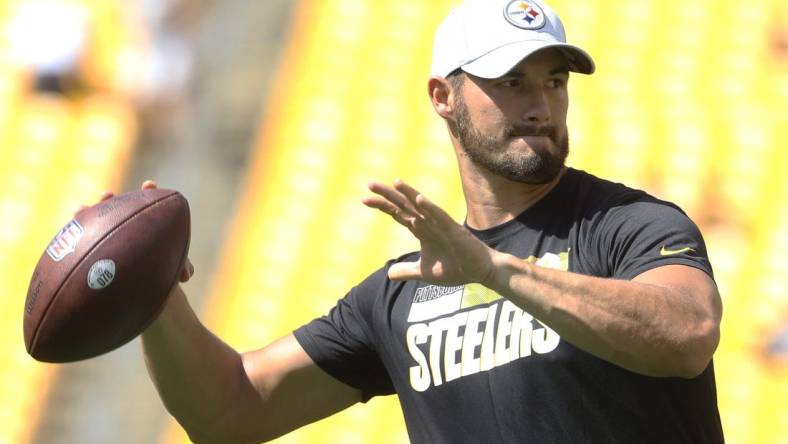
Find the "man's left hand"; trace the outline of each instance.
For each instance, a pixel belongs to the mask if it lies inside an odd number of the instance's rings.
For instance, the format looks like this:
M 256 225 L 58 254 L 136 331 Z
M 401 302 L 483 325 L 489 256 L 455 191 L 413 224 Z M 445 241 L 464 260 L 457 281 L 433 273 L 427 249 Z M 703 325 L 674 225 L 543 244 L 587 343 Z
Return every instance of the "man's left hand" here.
M 496 252 L 478 239 L 467 229 L 453 220 L 443 209 L 433 203 L 412 187 L 397 179 L 392 186 L 374 182 L 369 184 L 369 189 L 378 196 L 366 197 L 362 202 L 369 207 L 377 209 L 389 215 L 397 222 L 405 227 L 421 242 L 421 258 L 415 262 L 401 262 L 392 265 L 387 273 L 391 280 L 419 280 L 440 285 L 451 286 L 477 282 L 483 284 L 490 279 L 494 269 L 493 259 Z

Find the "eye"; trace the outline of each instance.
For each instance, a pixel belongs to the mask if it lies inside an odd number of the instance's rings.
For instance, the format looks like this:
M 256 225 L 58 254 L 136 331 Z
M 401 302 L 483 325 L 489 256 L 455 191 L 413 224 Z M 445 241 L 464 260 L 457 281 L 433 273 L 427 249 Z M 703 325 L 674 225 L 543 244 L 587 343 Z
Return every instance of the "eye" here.
M 547 86 L 550 88 L 561 88 L 565 86 L 566 84 L 566 80 L 562 78 L 554 78 L 547 81 Z
M 522 85 L 522 81 L 520 79 L 516 78 L 509 78 L 511 79 L 506 79 L 498 83 L 498 85 L 503 87 L 510 88 L 514 88 L 518 87 Z

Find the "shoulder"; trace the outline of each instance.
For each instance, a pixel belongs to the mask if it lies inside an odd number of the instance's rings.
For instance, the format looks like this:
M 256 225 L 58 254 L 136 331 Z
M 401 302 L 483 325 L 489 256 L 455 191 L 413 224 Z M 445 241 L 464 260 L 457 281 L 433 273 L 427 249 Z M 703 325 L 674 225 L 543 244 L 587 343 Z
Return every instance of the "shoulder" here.
M 577 197 L 577 202 L 584 207 L 584 211 L 590 220 L 616 216 L 612 219 L 626 220 L 629 216 L 638 219 L 646 219 L 653 217 L 688 220 L 686 213 L 676 204 L 656 197 L 641 189 L 633 188 L 623 184 L 600 178 L 581 170 L 570 169 L 568 174 L 572 174 L 574 192 Z
M 711 270 L 702 236 L 697 226 L 680 207 L 671 202 L 659 199 L 644 191 L 595 177 L 587 173 L 578 171 L 575 186 L 579 194 L 577 203 L 581 208 L 579 237 L 584 257 L 593 265 L 588 268 L 598 275 L 629 279 L 643 271 L 662 264 L 679 263 L 703 269 L 711 276 Z
M 590 207 L 597 208 L 612 208 L 640 201 L 656 200 L 655 198 L 643 190 L 630 187 L 624 184 L 601 178 L 582 170 L 570 169 L 567 173 L 571 178 L 574 190 L 573 190 L 580 200 L 587 203 Z

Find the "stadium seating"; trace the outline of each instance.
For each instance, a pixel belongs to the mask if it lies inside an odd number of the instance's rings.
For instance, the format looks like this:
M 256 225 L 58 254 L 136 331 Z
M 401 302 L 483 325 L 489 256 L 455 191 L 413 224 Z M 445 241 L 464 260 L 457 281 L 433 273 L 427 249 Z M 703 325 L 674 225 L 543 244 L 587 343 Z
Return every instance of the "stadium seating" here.
M 777 443 L 788 434 L 784 399 L 788 398 L 788 376 L 784 370 L 770 368 L 760 360 L 759 333 L 780 319 L 784 298 L 788 220 L 783 173 L 786 169 L 788 67 L 769 58 L 765 28 L 778 0 L 742 3 L 699 0 L 670 6 L 654 1 L 637 2 L 556 0 L 552 3 L 562 13 L 570 39 L 583 45 L 597 60 L 598 73 L 592 77 L 572 76 L 569 120 L 572 150 L 569 164 L 646 190 L 681 205 L 704 229 L 725 305 L 723 341 L 715 357 L 721 413 L 729 442 Z M 454 160 L 441 122 L 432 113 L 425 93 L 433 31 L 452 1 L 301 1 L 270 107 L 269 120 L 262 122 L 255 161 L 248 171 L 247 185 L 206 315 L 210 326 L 239 349 L 257 348 L 325 312 L 354 284 L 392 257 L 419 247 L 404 229 L 359 204 L 368 180 L 406 179 L 461 220 L 464 210 Z M 282 438 L 278 442 L 407 442 L 396 398 L 374 401 Z M 181 442 L 185 437 L 173 426 L 165 442 Z
M 788 61 L 774 54 L 768 29 L 788 27 L 783 0 L 742 2 L 700 0 L 668 5 L 654 1 L 551 1 L 562 15 L 570 38 L 593 54 L 599 69 L 593 77 L 572 75 L 570 115 L 571 165 L 648 190 L 658 196 L 678 203 L 702 226 L 725 305 L 721 345 L 715 357 L 720 408 L 728 443 L 779 443 L 788 435 L 788 368 L 763 358 L 763 344 L 788 312 L 785 296 L 788 240 L 788 200 L 783 173 L 788 170 Z M 326 312 L 350 287 L 391 258 L 419 247 L 407 231 L 360 204 L 368 180 L 406 179 L 461 221 L 464 207 L 454 160 L 443 126 L 428 105 L 426 87 L 433 30 L 453 1 L 312 0 L 299 3 L 266 121 L 262 121 L 242 198 L 203 319 L 222 337 L 241 350 L 257 348 Z M 0 238 L 0 444 L 29 442 L 56 368 L 34 362 L 24 351 L 19 321 L 30 272 L 44 246 L 77 204 L 95 200 L 95 191 L 119 187 L 130 157 L 137 128 L 129 105 L 118 93 L 135 90 L 133 46 L 140 34 L 125 27 L 113 1 L 81 0 L 92 12 L 98 35 L 85 59 L 85 79 L 105 93 L 76 100 L 30 94 L 30 74 L 7 60 L 5 35 L 0 35 L 0 214 L 4 225 Z M 277 442 L 406 443 L 407 436 L 396 399 L 391 397 L 353 408 L 319 424 L 281 438 Z M 6 23 L 19 0 L 0 0 L 0 27 Z M 164 443 L 187 442 L 174 422 L 163 437 Z
M 0 443 L 26 443 L 31 439 L 49 387 L 57 367 L 36 362 L 25 352 L 21 323 L 26 292 L 32 270 L 50 239 L 71 216 L 79 204 L 95 201 L 100 190 L 117 188 L 121 182 L 135 137 L 136 127 L 132 109 L 127 101 L 112 93 L 113 89 L 72 99 L 56 95 L 39 95 L 31 91 L 30 73 L 9 59 L 8 43 L 4 34 L 0 41 L 0 210 L 4 226 L 0 233 L 0 355 L 3 363 L 0 367 Z M 0 6 L 0 29 L 4 29 L 19 1 L 1 1 Z
M 0 438 L 0 442 L 26 442 L 15 438 L 27 432 L 45 394 L 48 381 L 55 367 L 36 363 L 25 353 L 20 321 L 31 271 L 52 235 L 68 220 L 79 203 L 95 201 L 97 190 L 118 188 L 135 130 L 129 108 L 110 100 L 100 99 L 74 103 L 55 97 L 31 98 L 14 110 L 13 130 L 0 149 L 4 159 L 0 166 L 0 206 L 6 228 L 0 231 L 0 332 L 0 353 L 7 358 L 0 370 L 0 399 L 5 400 L 0 407 Z

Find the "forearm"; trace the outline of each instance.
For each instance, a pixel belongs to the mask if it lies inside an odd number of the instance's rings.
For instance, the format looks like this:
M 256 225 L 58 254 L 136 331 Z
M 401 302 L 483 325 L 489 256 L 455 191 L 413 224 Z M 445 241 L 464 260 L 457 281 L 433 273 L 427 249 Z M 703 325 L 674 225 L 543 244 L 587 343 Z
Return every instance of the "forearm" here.
M 480 282 L 548 325 L 565 340 L 594 355 L 637 373 L 653 376 L 671 376 L 694 377 L 705 369 L 718 343 L 721 306 L 715 283 L 703 271 L 683 265 L 664 265 L 647 271 L 629 281 L 598 278 L 540 267 L 508 254 L 493 250 L 456 222 L 443 210 L 407 184 L 399 181 L 390 187 L 374 182 L 369 188 L 378 196 L 365 199 L 364 203 L 389 215 L 420 240 L 421 256 L 416 262 L 399 262 L 391 265 L 388 271 L 389 278 L 398 281 L 414 279 L 445 286 Z
M 599 278 L 539 267 L 507 254 L 496 253 L 494 257 L 494 271 L 487 285 L 555 330 L 563 339 L 592 354 L 634 372 L 652 376 L 694 376 L 705 368 L 718 341 L 718 316 L 690 295 L 687 290 L 638 282 Z
M 171 294 L 167 305 L 159 317 L 142 335 L 142 340 L 146 364 L 151 378 L 168 410 L 179 422 L 195 441 L 209 441 L 213 431 L 228 413 L 228 406 L 245 390 L 249 391 L 251 387 L 243 387 L 243 367 L 241 356 L 202 325 L 189 305 L 182 290 L 178 286 Z

